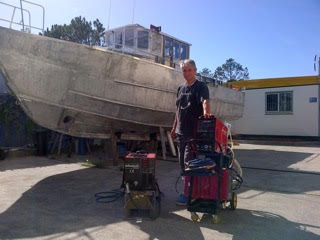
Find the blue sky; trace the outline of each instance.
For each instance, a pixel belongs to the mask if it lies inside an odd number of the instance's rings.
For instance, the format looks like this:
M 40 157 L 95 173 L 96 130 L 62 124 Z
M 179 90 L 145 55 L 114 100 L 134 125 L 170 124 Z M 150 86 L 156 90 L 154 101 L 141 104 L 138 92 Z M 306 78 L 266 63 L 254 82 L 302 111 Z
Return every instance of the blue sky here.
M 313 68 L 313 59 L 315 54 L 320 54 L 320 0 L 200 0 L 196 1 L 188 0 L 164 0 L 160 1 L 150 0 L 111 0 L 110 28 L 132 23 L 134 2 L 135 2 L 134 15 L 134 22 L 147 27 L 151 24 L 162 27 L 162 31 L 192 44 L 191 51 L 191 58 L 195 59 L 199 70 L 206 67 L 212 70 L 224 63 L 226 59 L 231 57 L 244 66 L 248 67 L 251 79 L 277 77 L 312 75 L 317 75 Z M 53 24 L 68 24 L 72 18 L 80 15 L 91 21 L 98 18 L 107 29 L 110 0 L 31 0 L 44 6 L 46 11 L 45 20 L 45 27 L 49 27 Z M 30 10 L 32 18 L 32 25 L 41 26 L 42 16 L 41 10 L 24 3 L 24 7 Z M 12 12 L 11 8 L 0 6 L 0 18 L 10 18 Z M 20 0 L 1 0 L 7 3 L 19 6 Z M 18 11 L 15 20 L 19 21 L 20 15 Z M 2 26 L 9 25 L 0 22 Z

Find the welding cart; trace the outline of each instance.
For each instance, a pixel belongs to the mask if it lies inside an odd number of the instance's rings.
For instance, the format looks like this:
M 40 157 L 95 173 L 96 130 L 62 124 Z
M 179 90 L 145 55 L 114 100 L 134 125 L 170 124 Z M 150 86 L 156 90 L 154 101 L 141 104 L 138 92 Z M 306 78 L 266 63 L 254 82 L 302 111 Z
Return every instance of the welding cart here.
M 237 196 L 236 191 L 240 186 L 242 182 L 242 178 L 233 167 L 233 156 L 232 151 L 228 145 L 228 128 L 218 119 L 214 117 L 206 118 L 201 117 L 196 121 L 194 133 L 194 138 L 189 143 L 193 152 L 194 158 L 187 162 L 185 172 L 185 179 L 184 194 L 189 198 L 187 208 L 191 213 L 191 217 L 192 221 L 196 221 L 200 220 L 198 213 L 203 213 L 213 223 L 217 223 L 219 220 L 217 213 L 217 209 L 224 208 L 236 209 L 237 205 Z

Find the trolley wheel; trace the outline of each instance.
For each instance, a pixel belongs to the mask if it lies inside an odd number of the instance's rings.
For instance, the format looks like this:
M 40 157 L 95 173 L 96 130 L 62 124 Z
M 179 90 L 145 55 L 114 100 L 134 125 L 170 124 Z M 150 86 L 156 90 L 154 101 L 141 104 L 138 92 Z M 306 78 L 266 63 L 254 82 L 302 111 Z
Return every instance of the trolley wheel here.
M 152 196 L 151 198 L 150 196 L 150 201 L 153 205 L 153 209 L 152 207 L 149 211 L 149 215 L 152 220 L 154 220 L 158 217 L 160 216 L 161 209 L 161 205 L 160 200 L 161 200 L 159 196 L 158 197 L 154 196 Z
M 200 217 L 199 216 L 196 212 L 191 212 L 191 219 L 194 223 L 195 222 L 199 221 Z
M 231 209 L 234 210 L 237 208 L 237 194 L 236 193 L 232 193 L 232 200 L 230 202 Z
M 220 217 L 219 219 L 218 215 L 212 215 L 210 220 L 212 220 L 210 221 L 214 224 L 216 224 L 220 223 Z

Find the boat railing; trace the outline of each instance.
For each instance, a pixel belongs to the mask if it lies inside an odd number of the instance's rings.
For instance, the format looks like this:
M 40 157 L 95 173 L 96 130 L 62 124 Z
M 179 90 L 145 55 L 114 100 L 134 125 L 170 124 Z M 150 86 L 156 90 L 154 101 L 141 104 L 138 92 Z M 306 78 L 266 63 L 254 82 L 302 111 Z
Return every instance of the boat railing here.
M 207 84 L 215 86 L 222 85 L 223 85 L 223 82 L 219 80 L 217 80 L 214 78 L 203 74 L 197 73 L 196 78 L 200 81 L 202 81 L 206 83 Z
M 9 28 L 12 29 L 13 25 L 17 25 L 22 26 L 22 31 L 26 32 L 31 33 L 31 30 L 34 29 L 41 30 L 43 35 L 44 33 L 45 14 L 45 10 L 43 6 L 39 4 L 24 0 L 20 0 L 20 7 L 16 6 L 6 3 L 0 1 L 0 6 L 10 7 L 12 10 L 11 19 L 0 18 L 0 21 L 9 23 Z M 42 9 L 42 28 L 34 26 L 31 23 L 31 14 L 29 10 L 23 7 L 23 3 L 25 3 L 39 7 Z M 21 21 L 19 22 L 15 22 L 14 19 L 16 11 L 16 10 L 21 11 Z M 25 24 L 24 19 L 24 13 L 28 13 L 28 24 Z

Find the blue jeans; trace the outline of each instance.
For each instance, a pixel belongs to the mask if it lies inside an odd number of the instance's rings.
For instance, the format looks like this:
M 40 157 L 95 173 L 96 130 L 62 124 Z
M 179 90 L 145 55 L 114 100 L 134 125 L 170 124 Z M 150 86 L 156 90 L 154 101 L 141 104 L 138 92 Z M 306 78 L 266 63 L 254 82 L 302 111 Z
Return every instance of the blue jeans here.
M 186 165 L 187 164 L 185 163 L 194 158 L 194 154 L 191 150 L 191 146 L 189 143 L 189 142 L 191 139 L 191 137 L 186 137 L 182 135 L 177 135 L 179 144 L 178 145 L 179 162 L 181 170 L 181 174 L 184 174 Z

